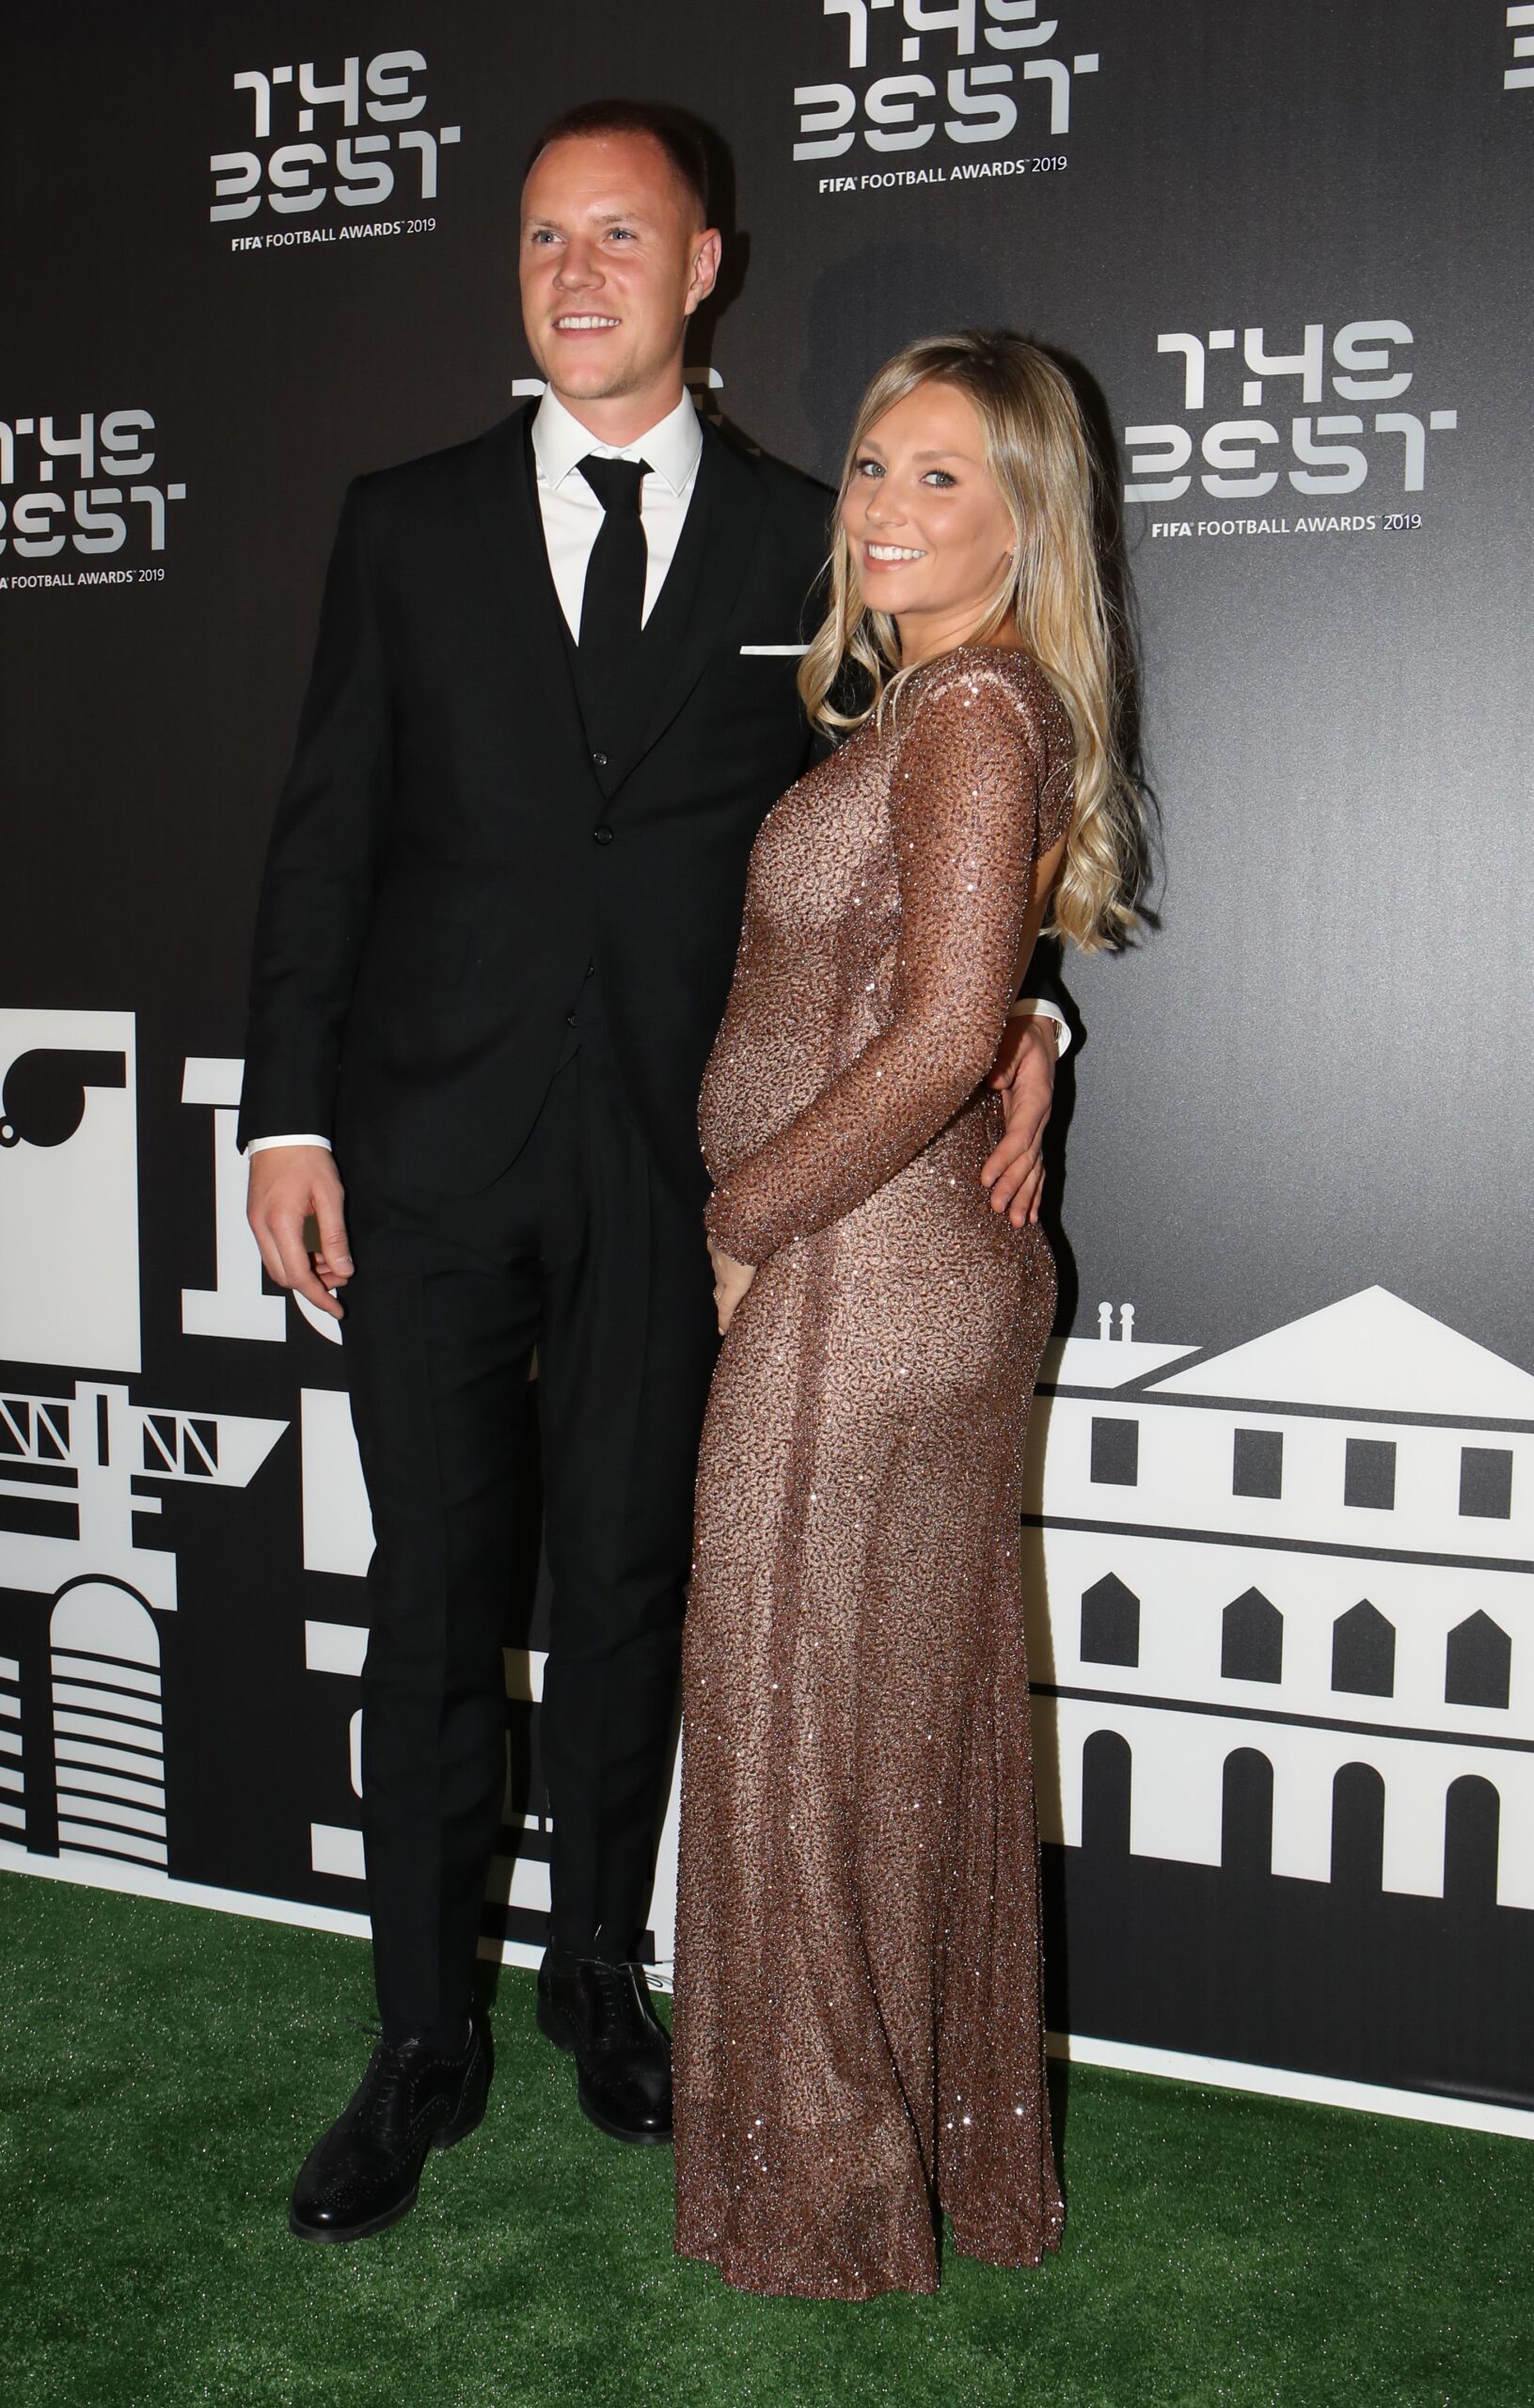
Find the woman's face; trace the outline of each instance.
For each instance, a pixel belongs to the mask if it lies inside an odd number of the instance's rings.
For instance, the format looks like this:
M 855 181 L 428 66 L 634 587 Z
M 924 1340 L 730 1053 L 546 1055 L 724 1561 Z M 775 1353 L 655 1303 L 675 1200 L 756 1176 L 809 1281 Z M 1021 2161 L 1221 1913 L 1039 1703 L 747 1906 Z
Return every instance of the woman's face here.
M 909 660 L 955 644 L 978 623 L 1007 572 L 1015 537 L 1010 513 L 986 461 L 983 426 L 978 412 L 967 396 L 953 385 L 927 381 L 880 417 L 859 448 L 841 517 L 865 605 L 899 620 L 903 657 Z

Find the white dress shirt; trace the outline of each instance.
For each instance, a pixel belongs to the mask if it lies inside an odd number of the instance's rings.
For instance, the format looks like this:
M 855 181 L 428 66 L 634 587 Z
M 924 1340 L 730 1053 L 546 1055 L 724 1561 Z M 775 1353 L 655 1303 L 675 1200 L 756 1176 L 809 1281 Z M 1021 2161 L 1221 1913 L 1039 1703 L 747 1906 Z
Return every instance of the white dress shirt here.
M 650 470 L 642 482 L 640 506 L 648 560 L 641 624 L 650 617 L 675 554 L 695 484 L 704 441 L 696 406 L 687 391 L 670 413 L 628 446 L 616 447 L 598 441 L 546 388 L 534 416 L 531 433 L 537 497 L 554 587 L 569 631 L 577 641 L 588 563 L 605 515 L 600 501 L 579 472 L 579 462 L 588 455 L 646 461 Z M 306 1145 L 330 1149 L 328 1139 L 311 1133 L 256 1137 L 245 1146 L 246 1156 L 277 1147 Z M 1013 1016 L 1038 1015 L 1055 1022 L 1058 1049 L 1063 1054 L 1071 1038 L 1062 1015 L 1048 1002 L 1025 999 L 1013 1006 Z
M 696 481 L 704 442 L 695 404 L 686 391 L 674 409 L 645 434 L 622 449 L 596 440 L 549 389 L 546 389 L 534 417 L 531 436 L 538 501 L 554 585 L 571 635 L 577 639 L 588 563 L 604 517 L 602 505 L 579 471 L 579 462 L 591 453 L 604 459 L 645 460 L 650 467 L 641 486 L 640 510 L 649 558 L 640 624 L 649 618 L 673 560 Z

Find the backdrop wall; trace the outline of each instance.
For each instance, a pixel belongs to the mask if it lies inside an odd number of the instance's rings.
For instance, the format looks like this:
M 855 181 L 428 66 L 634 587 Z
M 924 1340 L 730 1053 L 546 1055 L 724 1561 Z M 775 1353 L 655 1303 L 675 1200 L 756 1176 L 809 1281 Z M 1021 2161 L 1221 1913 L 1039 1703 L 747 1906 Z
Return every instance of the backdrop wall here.
M 338 1345 L 261 1281 L 233 1142 L 246 950 L 260 862 L 305 676 L 324 562 L 346 478 L 492 422 L 530 372 L 517 323 L 514 227 L 522 159 L 541 119 L 597 90 L 671 97 L 715 122 L 730 145 L 725 293 L 697 334 L 699 399 L 782 455 L 830 478 L 865 375 L 908 337 L 961 323 L 1020 325 L 1077 362 L 1115 455 L 1144 656 L 1146 755 L 1162 816 L 1159 927 L 1127 958 L 1069 971 L 1083 1029 L 1053 1143 L 1066 1338 L 1035 1434 L 1030 1625 L 1044 1782 L 1052 2022 L 1084 2053 L 1209 2071 L 1534 2132 L 1534 1319 L 1527 1233 L 1529 330 L 1526 256 L 1534 120 L 1534 6 L 1461 0 L 848 0 L 254 5 L 211 11 L 165 1 L 149 12 L 64 4 L 11 34 L 1 98 L 8 304 L 0 431 L 0 659 L 5 828 L 0 895 L 0 1861 L 23 1869 L 350 1925 L 361 1909 L 355 1767 L 366 1526 Z M 546 1902 L 531 1560 L 507 1622 L 515 1797 L 489 1939 L 535 1949 Z M 670 1956 L 669 1839 L 654 1911 L 656 1955 Z

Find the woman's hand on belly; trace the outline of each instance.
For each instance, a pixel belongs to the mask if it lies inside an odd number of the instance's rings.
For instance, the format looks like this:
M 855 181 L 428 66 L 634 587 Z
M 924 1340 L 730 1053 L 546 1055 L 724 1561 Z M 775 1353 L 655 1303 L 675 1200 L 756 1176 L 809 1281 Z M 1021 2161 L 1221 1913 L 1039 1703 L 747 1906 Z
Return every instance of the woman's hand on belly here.
M 715 1276 L 714 1292 L 720 1336 L 728 1331 L 735 1311 L 756 1277 L 756 1266 L 740 1263 L 726 1254 L 709 1239 L 708 1247 Z

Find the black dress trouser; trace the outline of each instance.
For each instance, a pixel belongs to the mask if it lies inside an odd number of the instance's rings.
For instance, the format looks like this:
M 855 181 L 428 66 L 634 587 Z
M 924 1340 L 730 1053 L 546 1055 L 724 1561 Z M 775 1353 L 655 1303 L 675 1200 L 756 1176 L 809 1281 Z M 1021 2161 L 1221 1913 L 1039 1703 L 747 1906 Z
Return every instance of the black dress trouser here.
M 446 2046 L 467 2016 L 486 1875 L 504 1808 L 507 1723 L 502 1643 L 516 1532 L 517 1465 L 530 1358 L 536 1345 L 546 1548 L 554 1590 L 539 1739 L 551 1814 L 553 1942 L 587 1954 L 627 1956 L 644 1923 L 673 1722 L 699 1434 L 717 1340 L 701 1208 L 664 1181 L 625 1093 L 591 980 L 533 1132 L 510 1167 L 485 1191 L 454 1199 L 353 1190 L 348 1199 L 356 1274 L 347 1293 L 346 1337 L 355 1418 L 375 1529 L 363 1698 L 363 1815 L 377 1993 L 387 2036 L 431 2032 Z

